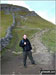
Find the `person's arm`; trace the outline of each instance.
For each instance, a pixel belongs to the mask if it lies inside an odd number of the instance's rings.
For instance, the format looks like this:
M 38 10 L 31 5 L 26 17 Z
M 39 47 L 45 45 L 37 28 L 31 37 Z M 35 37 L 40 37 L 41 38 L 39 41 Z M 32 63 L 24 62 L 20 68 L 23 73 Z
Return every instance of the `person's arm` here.
M 28 39 L 29 43 L 29 44 L 32 50 L 32 47 L 30 41 Z
M 24 47 L 24 45 L 25 47 L 24 42 L 22 42 L 22 39 L 19 44 L 20 47 Z

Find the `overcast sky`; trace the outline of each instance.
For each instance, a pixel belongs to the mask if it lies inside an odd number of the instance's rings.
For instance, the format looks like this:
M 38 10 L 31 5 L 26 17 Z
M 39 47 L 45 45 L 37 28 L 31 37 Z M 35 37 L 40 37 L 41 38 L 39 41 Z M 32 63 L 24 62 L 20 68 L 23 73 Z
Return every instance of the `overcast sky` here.
M 26 7 L 30 10 L 34 11 L 42 17 L 47 20 L 53 22 L 51 23 L 55 23 L 55 0 L 51 0 L 49 1 L 47 0 L 43 1 L 45 0 L 41 1 L 43 0 L 39 1 L 38 0 L 36 1 L 19 1 L 15 0 L 17 1 L 13 0 L 15 1 L 10 1 L 6 0 L 6 1 L 1 0 L 1 4 L 2 3 L 6 4 L 4 3 L 8 4 L 12 4 Z

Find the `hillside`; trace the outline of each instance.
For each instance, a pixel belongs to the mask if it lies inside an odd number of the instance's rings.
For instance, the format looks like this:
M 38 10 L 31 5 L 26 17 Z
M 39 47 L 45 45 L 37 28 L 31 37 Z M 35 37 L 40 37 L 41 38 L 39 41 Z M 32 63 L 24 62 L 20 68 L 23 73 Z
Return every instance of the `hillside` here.
M 13 39 L 11 41 L 9 46 L 6 47 L 8 48 L 12 48 L 14 45 L 17 39 L 16 47 L 15 45 L 15 50 L 18 51 L 19 49 L 19 45 L 18 47 L 19 42 L 22 38 L 23 34 L 27 34 L 29 38 L 35 33 L 39 31 L 44 29 L 48 29 L 53 30 L 54 29 L 55 30 L 56 26 L 50 22 L 49 22 L 46 20 L 42 18 L 37 14 L 33 11 L 30 11 L 26 8 L 18 6 L 6 4 L 1 4 L 1 11 L 0 9 L 1 14 L 4 12 L 6 16 L 6 13 L 8 15 L 9 13 L 9 15 L 13 13 L 15 14 L 16 20 L 16 24 L 14 30 L 12 31 L 13 37 Z M 6 25 L 5 24 L 5 23 L 2 25 L 1 26 L 5 25 L 4 26 L 8 26 L 6 22 Z M 4 33 L 5 32 L 1 32 L 2 36 Z M 7 22 L 11 24 L 11 21 L 8 22 L 8 20 Z M 56 33 L 53 32 L 53 34 L 54 36 Z M 54 39 L 53 43 L 54 45 L 55 41 Z M 3 31 L 5 28 L 2 28 Z M 42 40 L 45 41 L 46 43 L 47 39 L 46 41 L 44 40 Z M 12 19 L 11 17 L 10 21 Z M 46 39 L 46 37 L 43 38 Z M 4 19 L 5 21 L 5 16 Z M 1 12 L 2 10 L 3 12 Z M 9 16 L 8 19 L 7 20 L 9 19 Z M 1 19 L 2 21 L 2 18 Z M 2 23 L 1 22 L 1 24 L 2 24 Z M 47 35 L 46 34 L 46 36 L 47 36 Z M 55 38 L 56 36 L 54 37 Z M 21 49 L 20 48 L 20 50 L 21 50 Z M 55 32 L 56 32 L 56 31 L 55 31 Z
M 41 69 L 48 70 L 54 70 L 55 68 L 55 57 L 54 59 L 56 48 L 56 25 L 55 25 L 52 23 L 44 19 L 37 14 L 33 11 L 29 11 L 27 8 L 19 6 L 7 4 L 1 4 L 0 7 L 1 5 L 1 9 L 0 11 L 2 15 L 1 16 L 1 20 L 4 20 L 5 22 L 2 21 L 1 25 L 2 29 L 1 32 L 2 36 L 1 37 L 5 36 L 4 32 L 6 32 L 8 26 L 10 26 L 12 22 L 12 13 L 14 14 L 15 18 L 15 26 L 12 31 L 12 34 L 13 36 L 9 44 L 10 45 L 5 46 L 7 47 L 2 49 L 4 50 L 1 51 L 2 58 L 1 61 L 2 61 L 1 65 L 2 69 L 2 74 L 14 74 L 12 75 L 16 74 L 14 75 L 21 74 L 36 74 L 40 75 L 40 71 Z M 25 34 L 27 34 L 28 38 L 31 42 L 32 46 L 33 57 L 36 62 L 36 65 L 35 66 L 30 64 L 29 58 L 27 63 L 28 65 L 29 66 L 25 69 L 23 66 L 22 60 L 23 60 L 22 52 L 22 48 L 19 47 L 19 43 L 22 38 L 22 36 Z M 7 14 L 7 17 L 2 17 L 3 15 L 6 16 Z M 5 28 L 6 26 L 6 30 Z M 3 30 L 5 31 L 2 31 Z

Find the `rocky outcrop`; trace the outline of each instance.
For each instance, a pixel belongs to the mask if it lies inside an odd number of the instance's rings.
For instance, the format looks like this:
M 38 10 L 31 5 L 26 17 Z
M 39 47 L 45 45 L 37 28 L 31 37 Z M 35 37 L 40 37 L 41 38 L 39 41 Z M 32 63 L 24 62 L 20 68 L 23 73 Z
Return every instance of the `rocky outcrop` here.
M 1 8 L 0 10 L 8 11 L 12 12 L 11 11 L 15 12 L 16 11 L 30 11 L 26 8 L 21 6 L 18 6 L 10 4 L 0 4 Z
M 30 10 L 24 7 L 20 6 L 19 6 L 8 4 L 0 4 L 0 8 L 1 6 L 0 12 L 2 10 L 6 13 L 4 14 L 9 14 L 11 12 L 20 12 L 18 11 L 23 12 L 23 11 L 26 12 L 28 13 L 24 16 L 38 16 L 36 12 L 34 11 L 28 11 Z M 24 15 L 20 14 L 19 17 L 21 15 L 22 16 Z
M 6 33 L 5 37 L 1 38 L 0 39 L 0 43 L 1 47 L 0 51 L 8 45 L 13 36 L 12 35 L 12 31 L 15 25 L 15 16 L 13 12 L 12 16 L 13 14 L 13 24 L 10 26 L 8 28 L 6 32 Z
M 25 16 L 39 16 L 34 12 L 36 11 L 32 11 Z

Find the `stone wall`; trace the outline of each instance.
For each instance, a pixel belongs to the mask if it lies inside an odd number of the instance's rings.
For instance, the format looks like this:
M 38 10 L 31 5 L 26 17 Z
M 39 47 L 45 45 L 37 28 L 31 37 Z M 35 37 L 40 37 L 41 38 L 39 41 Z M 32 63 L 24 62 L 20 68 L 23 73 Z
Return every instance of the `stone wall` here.
M 6 33 L 5 37 L 1 38 L 0 39 L 0 44 L 1 48 L 0 51 L 8 45 L 13 36 L 12 35 L 12 31 L 15 25 L 15 16 L 13 12 L 12 16 L 13 14 L 13 22 L 11 26 L 9 26 L 6 32 Z

